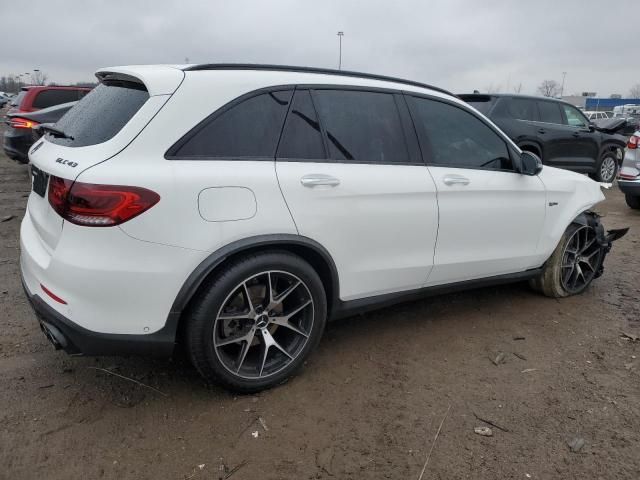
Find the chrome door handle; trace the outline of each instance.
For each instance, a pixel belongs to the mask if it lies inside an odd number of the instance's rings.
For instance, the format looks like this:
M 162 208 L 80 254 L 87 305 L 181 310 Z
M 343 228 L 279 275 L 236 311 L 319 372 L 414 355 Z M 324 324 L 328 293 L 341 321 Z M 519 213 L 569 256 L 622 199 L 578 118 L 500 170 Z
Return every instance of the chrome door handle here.
M 459 175 L 447 175 L 442 178 L 444 179 L 443 180 L 444 184 L 449 186 L 454 185 L 467 185 L 471 182 L 470 181 L 469 179 L 463 176 Z
M 311 188 L 318 186 L 327 186 L 334 187 L 340 185 L 340 180 L 332 176 L 323 174 L 310 174 L 302 177 L 300 181 L 302 185 L 306 187 Z

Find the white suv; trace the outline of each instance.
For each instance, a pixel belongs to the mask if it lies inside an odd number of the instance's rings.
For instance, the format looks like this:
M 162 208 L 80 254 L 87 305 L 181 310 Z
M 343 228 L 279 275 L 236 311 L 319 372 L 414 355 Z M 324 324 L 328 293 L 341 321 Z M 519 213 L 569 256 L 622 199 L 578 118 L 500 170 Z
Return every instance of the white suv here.
M 170 355 L 176 342 L 184 342 L 193 364 L 207 380 L 215 380 L 237 391 L 255 391 L 281 382 L 298 369 L 319 341 L 328 320 L 427 293 L 526 279 L 546 295 L 559 297 L 581 292 L 601 273 L 603 259 L 617 233 L 606 235 L 596 215 L 587 210 L 604 198 L 596 181 L 571 172 L 542 166 L 537 156 L 522 151 L 489 120 L 446 91 L 414 82 L 381 76 L 306 68 L 245 65 L 200 65 L 196 66 L 134 66 L 98 70 L 99 85 L 54 125 L 41 127 L 46 134 L 29 152 L 34 183 L 21 229 L 21 268 L 25 288 L 49 340 L 70 353 Z

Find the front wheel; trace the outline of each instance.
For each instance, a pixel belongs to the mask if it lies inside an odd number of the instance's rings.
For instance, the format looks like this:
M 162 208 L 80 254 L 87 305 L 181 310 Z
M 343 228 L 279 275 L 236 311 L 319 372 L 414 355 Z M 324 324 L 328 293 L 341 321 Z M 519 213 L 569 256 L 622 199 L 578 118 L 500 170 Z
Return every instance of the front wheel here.
M 557 298 L 578 294 L 584 291 L 600 273 L 605 253 L 598 239 L 598 232 L 593 225 L 572 223 L 567 229 L 558 245 L 545 265 L 541 274 L 530 281 L 530 285 L 536 290 L 547 296 Z
M 319 342 L 325 328 L 327 312 L 325 292 L 319 276 L 311 266 L 298 256 L 285 252 L 275 251 L 247 256 L 230 264 L 206 285 L 191 311 L 187 326 L 187 346 L 193 364 L 207 381 L 220 383 L 231 390 L 244 393 L 254 392 L 280 384 L 298 370 Z
M 593 179 L 599 182 L 606 183 L 612 183 L 615 179 L 617 174 L 618 168 L 618 161 L 615 153 L 611 152 L 606 152 L 603 156 L 598 166 L 596 172 L 592 176 Z

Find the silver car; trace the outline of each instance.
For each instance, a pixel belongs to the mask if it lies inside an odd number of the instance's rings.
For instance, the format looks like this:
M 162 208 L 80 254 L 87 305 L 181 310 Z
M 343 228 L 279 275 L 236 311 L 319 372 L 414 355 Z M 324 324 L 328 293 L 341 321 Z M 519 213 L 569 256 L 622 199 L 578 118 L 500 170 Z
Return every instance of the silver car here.
M 640 130 L 634 133 L 630 138 L 628 142 L 623 161 L 618 177 L 618 183 L 620 190 L 624 193 L 627 204 L 633 209 L 640 209 Z

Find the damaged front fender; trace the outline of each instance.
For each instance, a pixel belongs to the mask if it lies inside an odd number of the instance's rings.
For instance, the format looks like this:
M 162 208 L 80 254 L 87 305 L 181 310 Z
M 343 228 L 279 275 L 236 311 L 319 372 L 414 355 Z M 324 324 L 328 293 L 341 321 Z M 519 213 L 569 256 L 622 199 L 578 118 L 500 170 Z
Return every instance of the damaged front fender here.
M 593 228 L 596 232 L 598 243 L 600 246 L 602 253 L 600 264 L 595 274 L 595 279 L 601 276 L 604 270 L 604 260 L 606 256 L 611 250 L 613 242 L 623 237 L 629 231 L 629 227 L 618 229 L 612 229 L 605 232 L 604 227 L 601 222 L 601 217 L 597 213 L 590 211 L 586 211 L 574 219 L 573 223 L 575 223 Z

